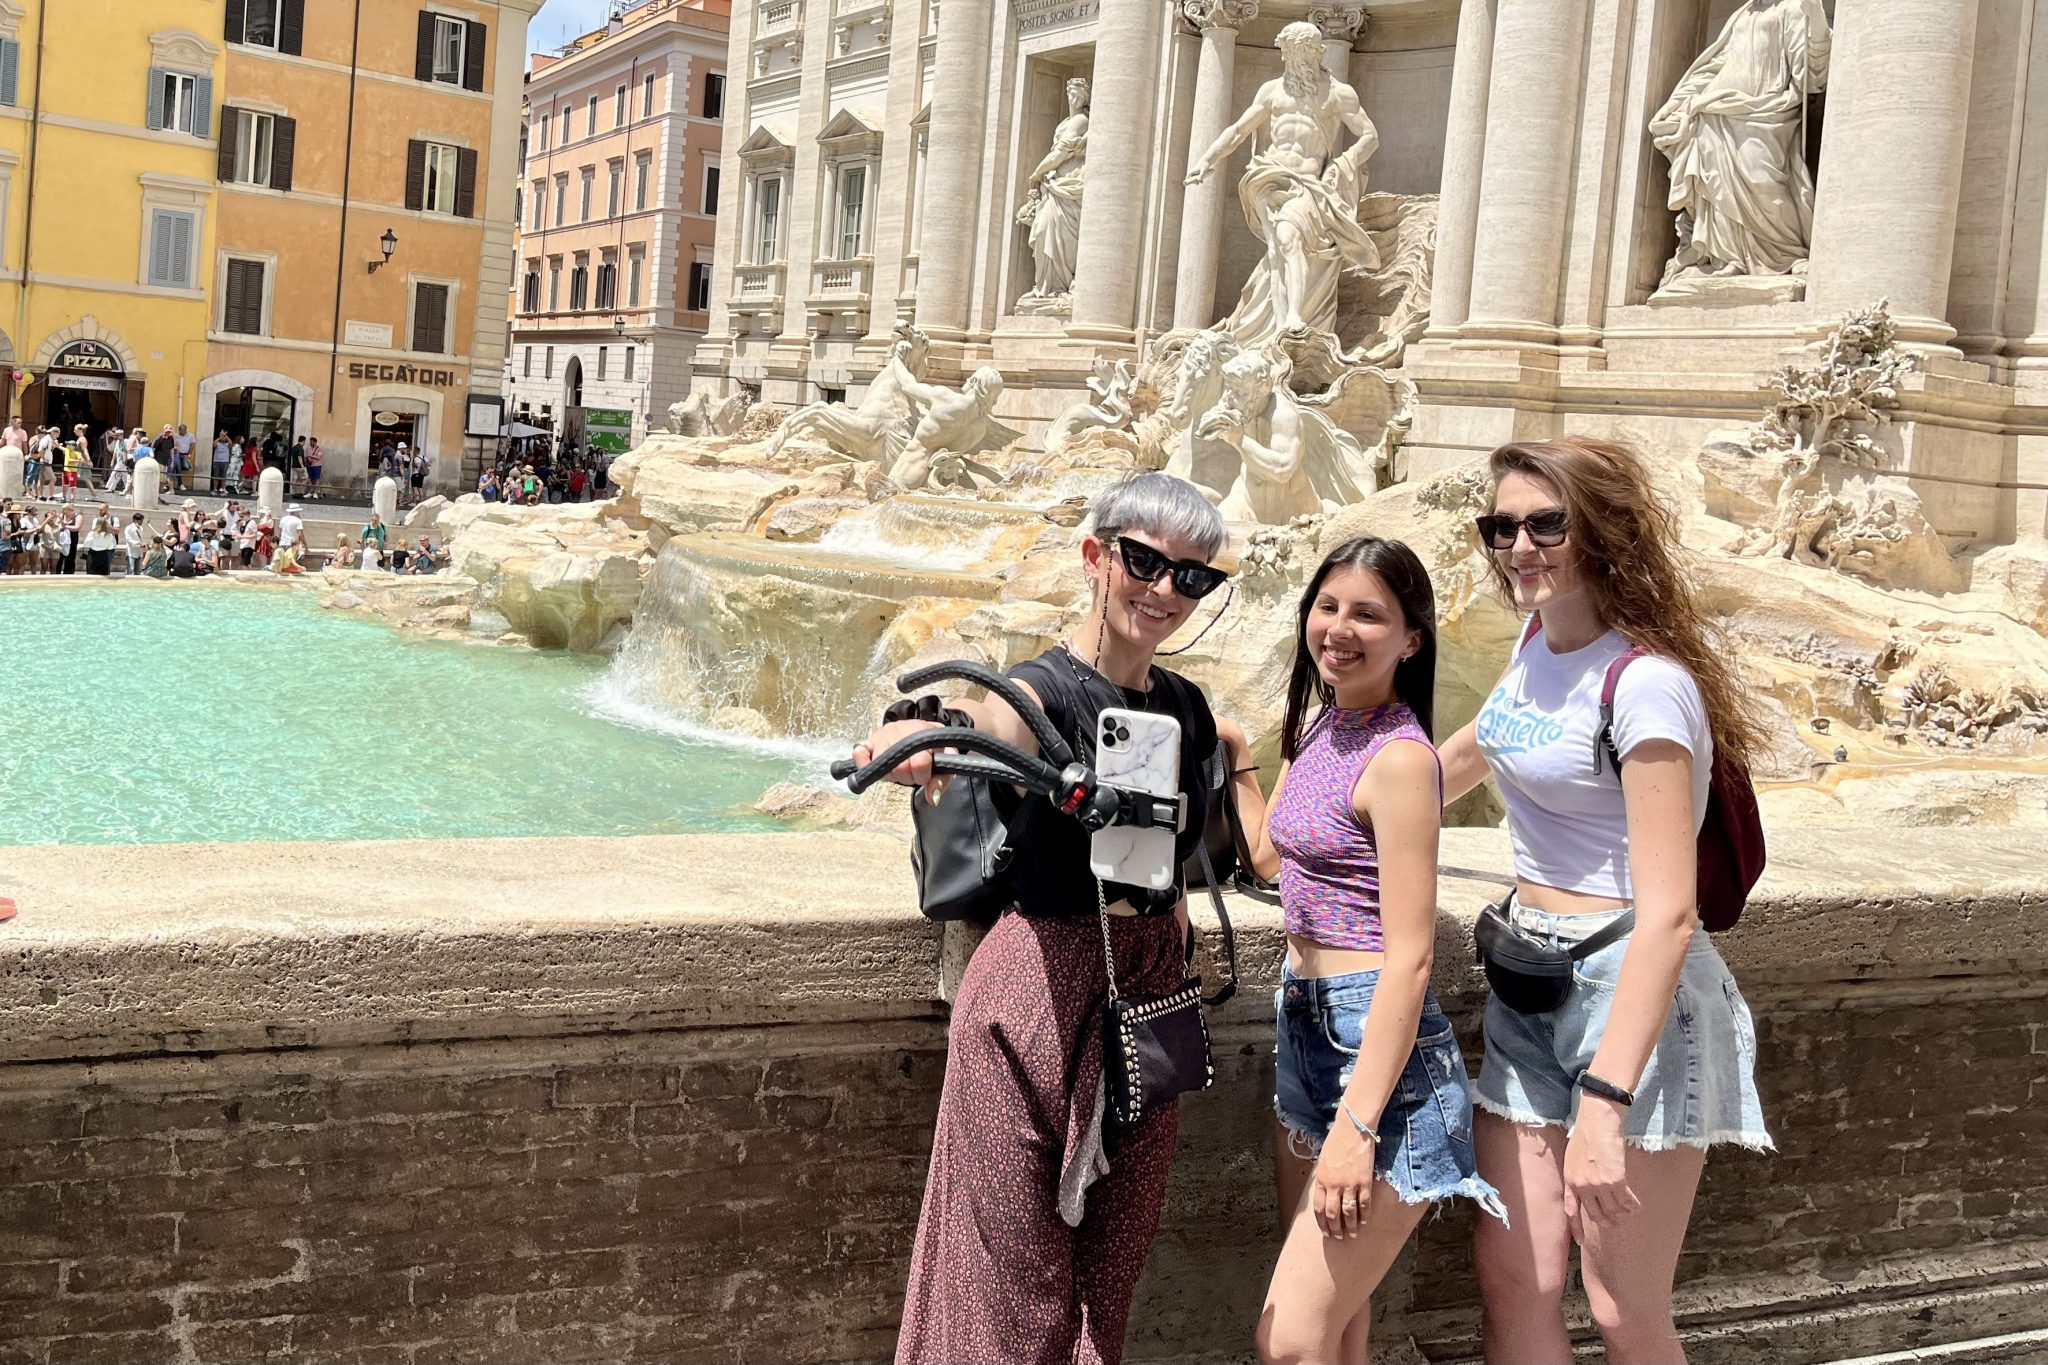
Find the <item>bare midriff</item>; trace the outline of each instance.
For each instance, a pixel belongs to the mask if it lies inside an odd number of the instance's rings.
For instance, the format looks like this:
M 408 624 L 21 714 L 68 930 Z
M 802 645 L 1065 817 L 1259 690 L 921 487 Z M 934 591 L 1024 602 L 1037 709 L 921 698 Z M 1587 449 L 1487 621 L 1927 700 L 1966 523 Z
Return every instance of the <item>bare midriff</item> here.
M 1516 885 L 1516 901 L 1527 908 L 1561 916 L 1610 912 L 1632 906 L 1633 900 L 1587 894 L 1539 884 L 1519 878 Z
M 1299 935 L 1288 934 L 1289 969 L 1295 976 L 1306 979 L 1321 978 L 1377 970 L 1383 965 L 1384 953 L 1379 950 L 1338 948 L 1325 945 Z

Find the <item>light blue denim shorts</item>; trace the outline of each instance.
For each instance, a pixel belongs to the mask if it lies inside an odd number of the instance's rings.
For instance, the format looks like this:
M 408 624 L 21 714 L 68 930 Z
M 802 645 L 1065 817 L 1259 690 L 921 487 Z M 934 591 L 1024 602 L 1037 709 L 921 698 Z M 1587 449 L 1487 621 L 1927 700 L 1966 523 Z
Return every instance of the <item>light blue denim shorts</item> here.
M 1648 1151 L 1731 1143 L 1758 1150 L 1772 1149 L 1755 1081 L 1756 1044 L 1751 1012 L 1707 932 L 1693 934 L 1666 1025 L 1637 1084 L 1624 1129 L 1627 1142 Z M 1522 1015 L 1491 996 L 1485 1016 L 1485 1050 L 1475 1098 L 1479 1107 L 1519 1124 L 1571 1126 L 1577 1113 L 1576 1077 L 1591 1065 L 1602 1036 L 1629 938 L 1624 937 L 1574 964 L 1570 993 L 1557 1011 Z M 1558 916 L 1514 905 L 1513 924 L 1557 947 L 1568 947 L 1591 935 L 1623 912 Z
M 1466 1068 L 1451 1026 L 1432 993 L 1426 994 L 1415 1046 L 1376 1126 L 1382 1140 L 1375 1149 L 1375 1171 L 1407 1203 L 1435 1201 L 1461 1194 L 1501 1218 L 1506 1216 L 1497 1191 L 1477 1174 L 1473 1137 L 1473 1111 Z M 1377 970 L 1319 978 L 1302 978 L 1285 969 L 1276 995 L 1276 1113 L 1297 1156 L 1315 1158 L 1333 1122 L 1340 1122 L 1339 1103 L 1357 1062 L 1366 1015 L 1380 974 Z

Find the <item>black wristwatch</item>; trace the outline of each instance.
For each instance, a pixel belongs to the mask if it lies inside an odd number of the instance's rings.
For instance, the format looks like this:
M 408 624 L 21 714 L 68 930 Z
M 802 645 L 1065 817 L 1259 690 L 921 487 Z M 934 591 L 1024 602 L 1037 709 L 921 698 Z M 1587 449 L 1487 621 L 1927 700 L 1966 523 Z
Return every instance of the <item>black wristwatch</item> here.
M 1588 1070 L 1583 1070 L 1576 1079 L 1576 1086 L 1587 1093 L 1607 1099 L 1626 1107 L 1632 1106 L 1635 1100 L 1635 1093 L 1601 1078 Z

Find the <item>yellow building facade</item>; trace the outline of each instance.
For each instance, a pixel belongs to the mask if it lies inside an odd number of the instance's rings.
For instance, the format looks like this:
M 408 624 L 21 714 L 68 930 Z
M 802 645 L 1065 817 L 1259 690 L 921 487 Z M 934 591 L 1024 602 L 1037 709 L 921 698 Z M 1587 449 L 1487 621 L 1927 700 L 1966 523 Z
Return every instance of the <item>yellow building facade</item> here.
M 225 51 L 217 157 L 207 168 L 219 205 L 211 305 L 204 322 L 206 372 L 197 394 L 196 423 L 206 434 L 318 436 L 329 487 L 358 490 L 373 476 L 378 453 L 401 442 L 433 457 L 429 488 L 473 486 L 476 468 L 494 449 L 504 381 L 507 302 L 513 252 L 520 95 L 527 25 L 540 0 L 447 4 L 415 0 L 227 0 L 224 26 L 215 0 L 215 19 Z
M 30 423 L 92 428 L 194 422 L 206 359 L 206 337 L 216 240 L 217 109 L 225 50 L 219 35 L 221 0 L 0 0 L 0 380 L 5 382 L 9 411 Z

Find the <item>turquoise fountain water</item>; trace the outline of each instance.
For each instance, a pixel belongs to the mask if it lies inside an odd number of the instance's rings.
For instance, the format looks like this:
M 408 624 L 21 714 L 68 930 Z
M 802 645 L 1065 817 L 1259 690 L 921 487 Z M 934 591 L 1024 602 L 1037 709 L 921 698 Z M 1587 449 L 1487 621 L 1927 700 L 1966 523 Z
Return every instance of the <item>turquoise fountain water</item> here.
M 0 588 L 0 675 L 6 682 L 0 737 L 0 789 L 8 827 L 0 845 L 637 834 L 776 828 L 748 807 L 769 784 L 795 777 L 821 778 L 827 755 L 799 745 L 745 744 L 686 723 L 619 690 L 597 658 L 486 647 L 399 634 L 384 624 L 318 608 L 310 594 L 197 584 Z

